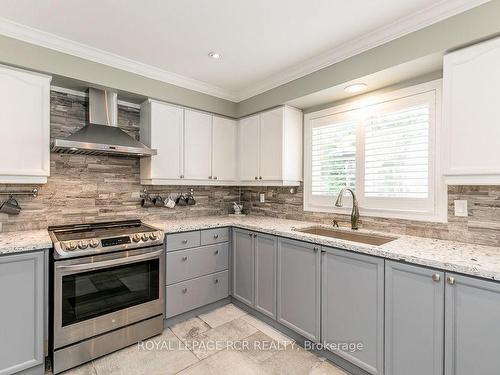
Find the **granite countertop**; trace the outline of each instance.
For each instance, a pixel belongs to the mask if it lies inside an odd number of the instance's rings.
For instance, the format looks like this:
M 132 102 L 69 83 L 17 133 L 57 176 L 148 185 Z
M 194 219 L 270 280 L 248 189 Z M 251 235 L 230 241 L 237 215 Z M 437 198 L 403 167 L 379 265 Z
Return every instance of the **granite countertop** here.
M 500 280 L 500 248 L 448 241 L 362 230 L 357 232 L 392 236 L 398 239 L 381 246 L 376 246 L 298 232 L 293 230 L 319 225 L 316 223 L 255 216 L 238 217 L 230 216 L 212 216 L 195 218 L 145 222 L 169 233 L 198 230 L 228 226 L 232 226 L 295 239 L 356 252 L 415 264 L 494 280 Z M 349 232 L 350 229 L 340 228 Z
M 47 230 L 30 230 L 26 231 L 2 232 L 0 234 L 0 255 L 7 254 L 19 253 L 50 248 L 52 247 L 52 242 Z

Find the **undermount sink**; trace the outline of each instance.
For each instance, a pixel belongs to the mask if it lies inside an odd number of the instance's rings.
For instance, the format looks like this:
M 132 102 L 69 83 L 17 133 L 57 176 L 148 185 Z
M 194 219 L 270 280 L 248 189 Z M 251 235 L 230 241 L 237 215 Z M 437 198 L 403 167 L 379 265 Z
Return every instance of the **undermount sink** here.
M 296 231 L 320 236 L 327 237 L 356 242 L 378 246 L 382 245 L 397 239 L 398 238 L 393 237 L 378 235 L 351 232 L 318 226 L 314 226 L 301 229 L 295 229 Z

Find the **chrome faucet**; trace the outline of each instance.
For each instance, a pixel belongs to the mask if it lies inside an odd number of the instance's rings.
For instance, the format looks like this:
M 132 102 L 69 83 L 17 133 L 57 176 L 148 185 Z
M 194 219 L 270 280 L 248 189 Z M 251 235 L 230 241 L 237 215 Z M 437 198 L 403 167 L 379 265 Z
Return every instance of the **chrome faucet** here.
M 356 230 L 358 229 L 359 215 L 359 211 L 358 202 L 356 198 L 355 194 L 353 190 L 349 188 L 343 188 L 339 193 L 336 200 L 335 205 L 337 207 L 342 207 L 343 205 L 343 196 L 345 191 L 349 191 L 351 194 L 353 198 L 353 206 L 351 214 L 351 229 Z

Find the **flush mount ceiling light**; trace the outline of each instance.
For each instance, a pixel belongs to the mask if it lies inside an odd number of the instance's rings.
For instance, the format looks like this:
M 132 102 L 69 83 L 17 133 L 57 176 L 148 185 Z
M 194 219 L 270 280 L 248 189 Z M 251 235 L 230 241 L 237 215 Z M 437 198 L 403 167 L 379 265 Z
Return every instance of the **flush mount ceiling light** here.
M 215 60 L 219 60 L 223 57 L 222 56 L 221 54 L 217 52 L 212 51 L 208 53 L 208 56 L 213 59 Z
M 364 83 L 355 83 L 344 88 L 345 91 L 349 93 L 356 93 L 361 92 L 367 89 L 368 86 Z

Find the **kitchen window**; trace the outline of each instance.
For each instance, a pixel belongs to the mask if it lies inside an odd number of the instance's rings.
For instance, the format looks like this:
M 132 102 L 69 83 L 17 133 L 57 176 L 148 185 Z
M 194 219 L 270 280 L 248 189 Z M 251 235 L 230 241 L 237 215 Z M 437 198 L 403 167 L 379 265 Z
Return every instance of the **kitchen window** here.
M 438 143 L 441 98 L 440 94 L 441 80 L 438 80 L 377 96 L 368 96 L 351 103 L 305 115 L 305 144 L 304 209 L 308 211 L 350 213 L 351 195 L 346 195 L 344 208 L 334 208 L 335 197 L 344 186 L 354 190 L 358 199 L 362 215 L 419 220 L 446 221 L 446 191 L 439 172 Z

